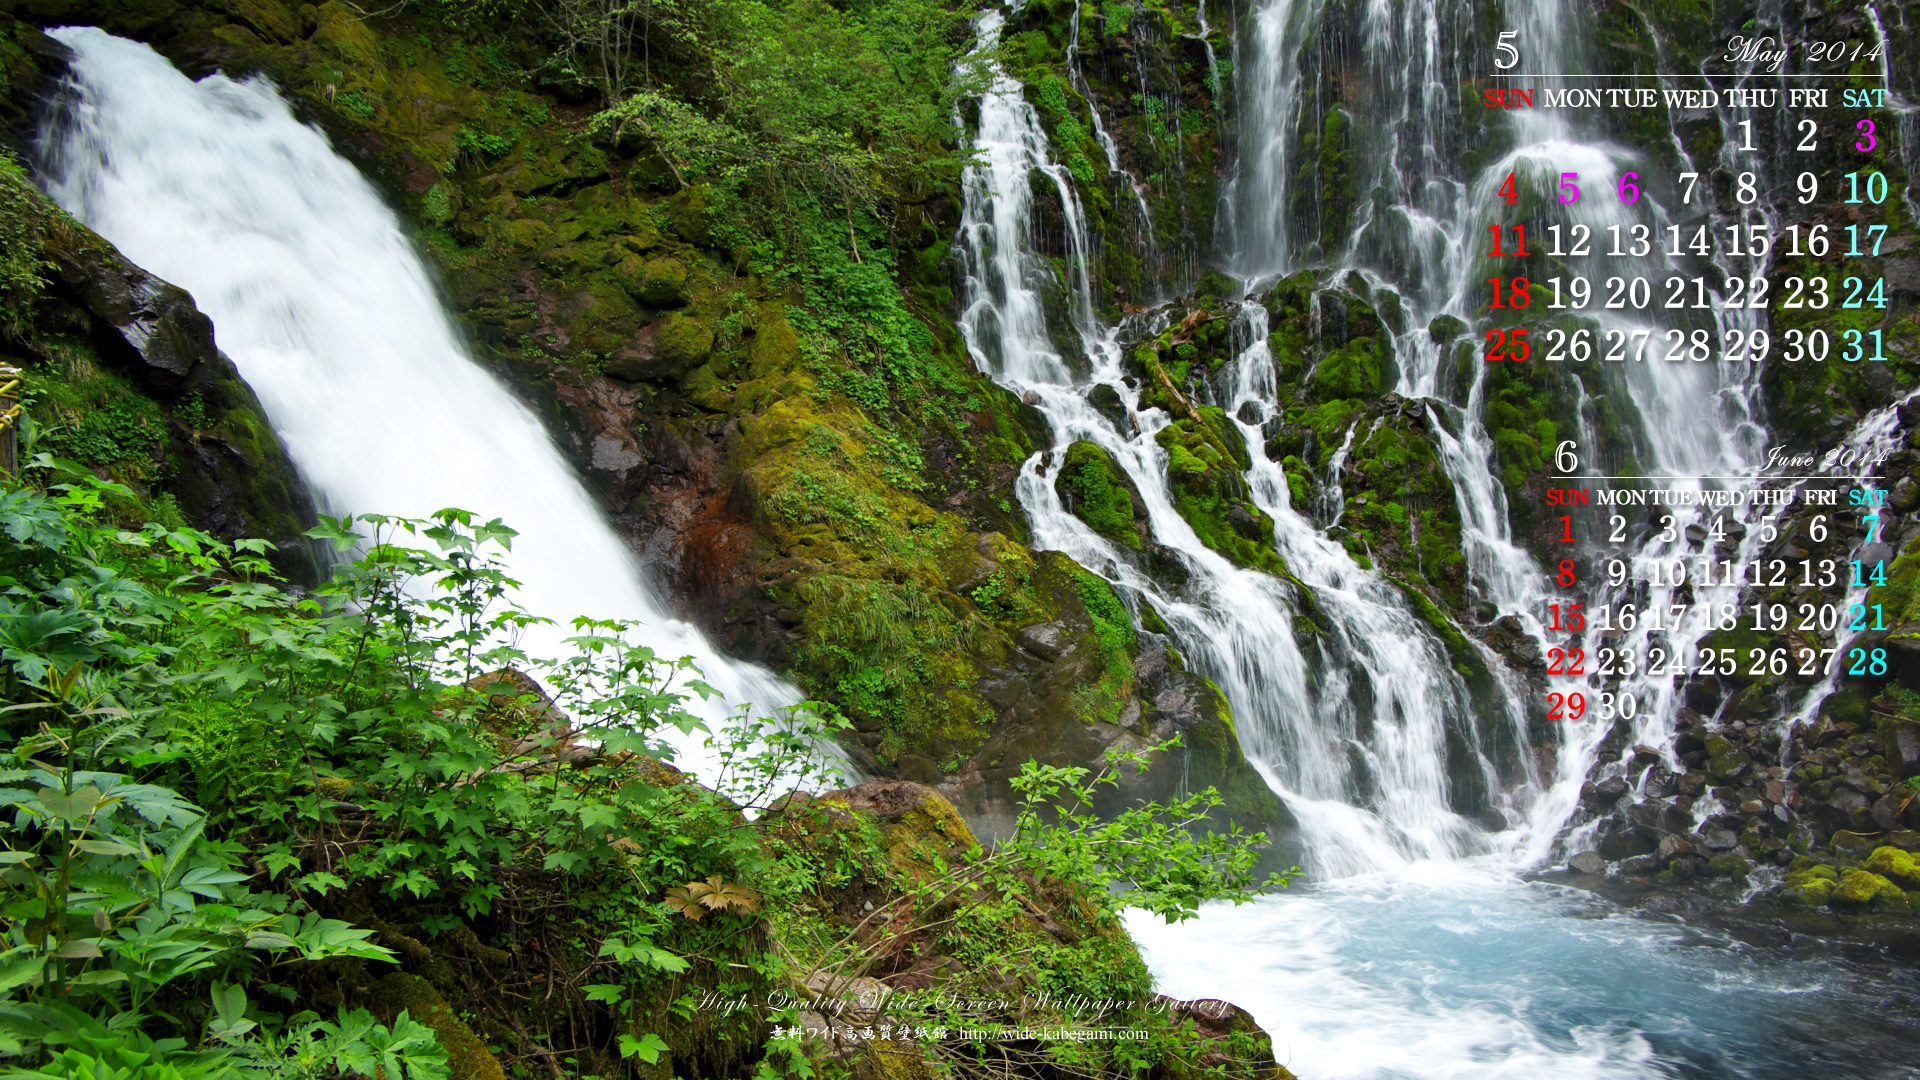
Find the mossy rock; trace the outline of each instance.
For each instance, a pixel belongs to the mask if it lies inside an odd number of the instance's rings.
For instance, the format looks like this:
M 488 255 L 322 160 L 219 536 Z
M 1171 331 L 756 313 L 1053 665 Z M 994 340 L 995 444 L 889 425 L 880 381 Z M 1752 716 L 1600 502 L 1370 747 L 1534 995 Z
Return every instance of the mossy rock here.
M 1842 874 L 1833 890 L 1830 902 L 1833 906 L 1860 910 L 1869 906 L 1886 909 L 1909 910 L 1904 890 L 1883 876 L 1866 870 L 1850 869 Z
M 1833 881 L 1821 878 L 1814 878 L 1790 884 L 1781 892 L 1780 899 L 1784 902 L 1792 905 L 1819 908 L 1827 906 L 1830 902 L 1835 886 Z
M 1712 876 L 1738 879 L 1745 879 L 1751 871 L 1751 865 L 1747 859 L 1736 853 L 1730 852 L 1708 859 L 1708 871 Z
M 676 314 L 667 317 L 663 322 L 657 338 L 656 356 L 676 374 L 681 374 L 700 364 L 711 354 L 715 340 L 714 329 L 704 321 L 688 316 Z
M 378 1018 L 389 1025 L 403 1010 L 415 1021 L 433 1029 L 440 1044 L 448 1052 L 450 1080 L 505 1080 L 504 1070 L 485 1044 L 459 1016 L 435 987 L 423 977 L 403 972 L 394 972 L 374 984 L 365 1003 Z
M 1313 388 L 1322 398 L 1373 398 L 1383 390 L 1382 362 L 1374 339 L 1360 338 L 1345 347 L 1330 352 L 1313 371 Z
M 1912 854 L 1892 846 L 1883 846 L 1874 850 L 1864 864 L 1866 870 L 1880 875 L 1907 890 L 1920 889 L 1920 859 L 1916 859 Z
M 1706 749 L 1709 756 L 1708 774 L 1710 778 L 1716 781 L 1726 780 L 1751 763 L 1751 755 L 1723 736 L 1711 734 L 1706 740 Z
M 1146 519 L 1145 508 L 1131 480 L 1103 448 L 1084 440 L 1071 444 L 1055 479 L 1055 488 L 1068 510 L 1103 537 L 1136 551 L 1142 549 L 1141 523 Z
M 680 313 L 673 313 L 651 323 L 641 333 L 637 345 L 614 354 L 603 367 L 607 374 L 629 381 L 680 379 L 702 365 L 712 353 L 715 337 L 714 329 L 703 320 Z
M 618 269 L 623 285 L 634 298 L 655 308 L 670 308 L 684 306 L 689 300 L 689 272 L 686 264 L 677 258 L 665 257 L 643 260 L 637 256 L 630 256 L 622 261 Z
M 1464 335 L 1469 329 L 1466 323 L 1455 316 L 1443 314 L 1431 320 L 1428 329 L 1429 337 L 1435 344 L 1443 345 L 1455 338 Z
M 1202 543 L 1241 566 L 1287 576 L 1287 570 L 1274 545 L 1274 522 L 1254 503 L 1241 471 L 1246 451 L 1242 443 L 1238 454 L 1219 428 L 1217 420 L 1206 412 L 1171 424 L 1156 434 L 1156 441 L 1168 452 L 1168 476 L 1172 483 L 1175 508 L 1190 525 Z M 1240 442 L 1236 431 L 1231 438 Z
M 921 874 L 932 872 L 940 861 L 955 859 L 979 843 L 954 805 L 928 786 L 908 781 L 879 781 L 821 795 L 818 802 L 872 815 L 881 832 L 881 842 L 893 866 L 904 873 Z

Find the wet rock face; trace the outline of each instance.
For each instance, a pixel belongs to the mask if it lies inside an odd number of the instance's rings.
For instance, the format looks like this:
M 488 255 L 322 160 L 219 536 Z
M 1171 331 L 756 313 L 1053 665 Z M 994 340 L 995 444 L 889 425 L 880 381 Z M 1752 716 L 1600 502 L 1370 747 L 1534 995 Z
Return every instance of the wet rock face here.
M 1747 895 L 1756 868 L 1776 867 L 1764 896 L 1770 901 L 1797 907 L 1829 908 L 1834 914 L 1903 913 L 1911 909 L 1912 852 L 1920 849 L 1920 785 L 1898 776 L 1897 754 L 1912 722 L 1893 714 L 1869 718 L 1875 711 L 1900 707 L 1893 697 L 1867 702 L 1843 693 L 1813 723 L 1797 726 L 1784 741 L 1772 725 L 1729 723 L 1718 727 L 1685 709 L 1688 722 L 1667 748 L 1635 747 L 1627 767 L 1585 784 L 1577 824 L 1591 822 L 1592 846 L 1570 858 L 1566 868 L 1578 881 L 1597 884 L 1630 903 L 1670 908 L 1695 892 L 1702 899 L 1734 900 Z M 1839 721 L 1834 713 L 1860 718 Z
M 199 406 L 191 421 L 178 419 L 169 434 L 175 456 L 187 468 L 166 485 L 179 498 L 184 514 L 223 538 L 264 537 L 277 543 L 283 569 L 306 581 L 316 573 L 300 534 L 314 521 L 312 504 L 252 392 L 214 342 L 214 327 L 185 291 L 139 269 L 93 232 L 75 224 L 50 239 L 47 250 L 57 284 L 47 299 L 49 323 L 84 324 L 98 356 L 164 405 L 183 405 L 190 396 Z
M 42 391 L 31 413 L 40 430 L 42 448 L 128 484 L 158 519 L 200 527 L 223 539 L 264 538 L 276 544 L 271 557 L 282 575 L 310 584 L 319 573 L 304 533 L 315 521 L 313 506 L 255 396 L 216 345 L 214 327 L 185 291 L 143 270 L 98 236 L 23 185 L 20 211 L 38 242 L 45 283 L 13 332 L 0 341 L 0 359 L 21 368 L 28 385 Z M 36 88 L 46 89 L 70 54 L 58 43 L 0 14 L 0 91 L 0 118 L 24 123 Z

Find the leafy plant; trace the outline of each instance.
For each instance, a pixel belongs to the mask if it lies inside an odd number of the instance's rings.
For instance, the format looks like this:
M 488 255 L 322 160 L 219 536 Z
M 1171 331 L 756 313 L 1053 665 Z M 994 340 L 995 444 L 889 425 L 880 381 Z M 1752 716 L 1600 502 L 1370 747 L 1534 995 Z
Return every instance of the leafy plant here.
M 42 251 L 47 228 L 59 217 L 34 188 L 18 161 L 10 152 L 0 150 L 0 333 L 17 336 L 22 330 L 26 313 L 47 283 L 45 272 L 51 268 Z

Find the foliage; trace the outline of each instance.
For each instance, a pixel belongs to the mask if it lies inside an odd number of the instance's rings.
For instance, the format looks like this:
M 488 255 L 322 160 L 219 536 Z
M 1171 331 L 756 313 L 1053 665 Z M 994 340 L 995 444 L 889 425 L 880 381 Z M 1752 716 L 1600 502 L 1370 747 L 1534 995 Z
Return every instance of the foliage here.
M 643 136 L 682 184 L 707 180 L 731 191 L 772 189 L 784 200 L 804 196 L 871 212 L 901 198 L 920 199 L 932 169 L 954 173 L 958 164 L 942 149 L 954 140 L 953 116 L 965 82 L 956 65 L 970 7 L 956 9 L 928 0 L 853 5 L 845 9 L 816 0 L 720 0 L 695 6 L 694 1 L 570 0 L 553 8 L 591 8 L 561 34 L 562 41 L 594 42 L 597 85 L 607 106 L 589 123 L 589 133 L 619 140 L 630 129 Z M 663 43 L 692 57 L 700 74 L 681 83 L 706 88 L 700 98 L 634 79 L 629 65 L 653 38 L 620 28 L 643 22 L 661 27 Z
M 664 662 L 626 640 L 627 626 L 582 619 L 565 660 L 530 662 L 504 640 L 536 621 L 509 603 L 513 584 L 497 561 L 512 531 L 453 510 L 425 520 L 328 521 L 316 534 L 358 554 L 331 583 L 304 596 L 281 590 L 254 540 L 231 547 L 197 532 L 154 524 L 132 532 L 101 519 L 105 500 L 131 493 L 84 473 L 49 494 L 17 489 L 0 492 L 0 658 L 9 705 L 0 714 L 12 762 L 0 778 L 7 819 L 0 963 L 0 1049 L 61 1069 L 82 1067 L 69 1048 L 106 1070 L 119 1067 L 68 1037 L 74 1010 L 117 1038 L 156 1024 L 181 1032 L 154 1052 L 185 1054 L 196 987 L 273 985 L 329 958 L 386 963 L 393 952 L 324 908 L 351 895 L 449 927 L 515 901 L 511 891 L 535 879 L 628 880 L 608 961 L 637 971 L 685 969 L 685 961 L 651 943 L 671 887 L 714 911 L 751 913 L 758 896 L 735 878 L 765 864 L 757 845 L 735 827 L 737 806 L 767 803 L 776 784 L 812 781 L 824 723 L 806 713 L 726 730 L 711 740 L 717 790 L 635 783 L 635 762 L 669 753 L 659 732 L 705 727 L 680 707 L 687 693 L 707 693 L 684 661 Z M 326 1052 L 341 1063 L 348 1045 L 393 1049 L 420 1042 L 419 1031 L 350 1013 L 339 1020 L 247 1017 L 255 1044 L 271 1035 L 281 1057 Z M 511 713 L 557 708 L 486 690 L 474 677 L 510 660 L 542 670 L 572 722 L 508 741 L 495 733 Z M 196 785 L 226 802 L 211 818 L 180 792 Z M 222 1050 L 178 1063 L 219 1065 Z M 223 1013 L 223 1030 L 239 1038 L 241 1021 Z M 373 827 L 377 842 L 340 843 Z M 432 1076 L 408 1051 L 407 1068 Z
M 319 1077 L 331 1069 L 438 1080 L 473 1033 L 409 1010 L 296 1012 L 325 972 L 445 955 L 443 950 L 490 925 L 508 941 L 509 986 L 544 987 L 559 1000 L 496 1030 L 531 1054 L 563 1026 L 601 1032 L 581 1060 L 607 1076 L 694 1052 L 646 1030 L 664 999 L 689 1009 L 687 979 L 729 994 L 797 979 L 792 949 L 768 935 L 775 915 L 865 875 L 949 907 L 939 920 L 956 955 L 990 941 L 1038 887 L 1102 929 L 1076 942 L 1027 941 L 992 962 L 1025 965 L 1050 993 L 1145 991 L 1146 971 L 1117 925 L 1123 904 L 1185 918 L 1202 901 L 1247 895 L 1256 838 L 1196 832 L 1220 797 L 1211 790 L 1170 806 L 1142 805 L 1103 825 L 1084 811 L 1106 774 L 1028 765 L 1015 837 L 954 863 L 915 844 L 881 856 L 866 841 L 836 849 L 780 842 L 741 810 L 777 807 L 776 792 L 838 776 L 821 746 L 834 723 L 810 711 L 720 726 L 708 735 L 715 770 L 702 787 L 662 764 L 669 742 L 709 727 L 684 709 L 688 695 L 709 693 L 684 661 L 664 661 L 629 641 L 625 625 L 579 618 L 567 657 L 549 662 L 524 656 L 513 640 L 539 621 L 516 607 L 503 559 L 513 531 L 453 509 L 422 519 L 329 520 L 313 532 L 347 556 L 332 581 L 306 594 L 283 590 L 256 540 L 227 545 L 187 528 L 115 525 L 105 507 L 129 492 L 81 471 L 49 491 L 0 490 L 0 715 L 4 903 L 0 905 L 0 1047 L 28 1075 L 236 1076 L 248 1071 Z M 1133 635 L 1124 606 L 1103 581 L 1084 575 L 1073 581 L 1102 649 L 1125 660 Z M 852 963 L 877 940 L 856 933 L 837 944 L 780 918 L 811 958 Z M 869 626 L 873 665 L 906 648 L 883 618 Z M 713 1028 L 714 1048 L 752 1034 L 744 1020 Z M 812 1068 L 776 1045 L 764 1069 Z M 221 802 L 210 816 L 184 794 L 196 788 Z M 869 606 L 850 599 L 841 614 L 856 625 Z
M 46 231 L 55 214 L 34 188 L 17 159 L 9 152 L 0 150 L 0 333 L 15 335 L 21 333 L 27 311 L 47 282 L 44 274 L 50 267 L 43 256 L 43 243 Z
M 1221 1075 L 1197 1066 L 1193 1032 L 1145 1013 L 1138 1004 L 1151 996 L 1151 979 L 1120 922 L 1124 909 L 1137 906 L 1176 922 L 1193 916 L 1202 902 L 1245 902 L 1257 891 L 1285 886 L 1296 870 L 1259 879 L 1253 869 L 1264 835 L 1206 833 L 1202 825 L 1221 798 L 1211 789 L 1172 804 L 1142 804 L 1102 823 L 1090 812 L 1099 790 L 1119 784 L 1123 768 L 1145 769 L 1152 755 L 1178 744 L 1174 739 L 1137 753 L 1114 751 L 1100 771 L 1026 764 L 1014 782 L 1018 800 L 1014 830 L 989 851 L 931 809 L 916 810 L 876 837 L 869 825 L 836 826 L 831 797 L 785 809 L 775 837 L 791 863 L 812 867 L 815 876 L 800 883 L 800 904 L 835 907 L 840 890 L 871 896 L 878 882 L 886 884 L 866 915 L 826 927 L 795 910 L 778 917 L 779 938 L 827 999 L 861 978 L 903 963 L 902 946 L 922 960 L 947 954 L 986 974 L 985 986 L 1023 986 L 1028 993 L 1016 1008 L 991 994 L 903 995 L 884 1004 L 886 1023 L 986 1029 L 1015 1021 L 1031 1027 L 1058 999 L 1100 1003 L 1103 1017 L 1154 1031 L 1151 1046 L 1105 1046 L 1078 1056 L 1071 1049 L 1043 1044 L 1031 1053 L 1015 1043 L 932 1042 L 924 1046 L 937 1068 L 955 1076 L 1040 1075 L 1129 1075 L 1156 1062 L 1183 1062 L 1191 1071 L 1167 1075 Z M 1241 1061 L 1266 1058 L 1264 1049 L 1238 1046 Z M 1119 1055 L 1148 1055 L 1145 1065 Z

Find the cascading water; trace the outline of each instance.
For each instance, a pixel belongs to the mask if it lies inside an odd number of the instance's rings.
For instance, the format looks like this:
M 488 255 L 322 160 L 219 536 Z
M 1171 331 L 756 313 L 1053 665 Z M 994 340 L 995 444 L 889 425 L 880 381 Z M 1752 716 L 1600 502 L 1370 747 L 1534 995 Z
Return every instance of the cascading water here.
M 52 32 L 75 53 L 62 103 L 42 135 L 42 170 L 54 199 L 139 264 L 190 291 L 217 328 L 218 342 L 257 393 L 300 472 L 332 512 L 424 516 L 451 505 L 519 529 L 508 562 L 521 605 L 562 625 L 531 630 L 522 644 L 534 655 L 558 655 L 576 614 L 641 623 L 641 640 L 664 658 L 690 656 L 725 701 L 688 703 L 711 722 L 726 719 L 728 702 L 771 710 L 799 702 L 800 693 L 762 668 L 725 659 L 691 626 L 667 616 L 649 593 L 638 565 L 534 416 L 470 358 L 396 218 L 364 178 L 316 130 L 299 122 L 268 82 L 212 76 L 193 83 L 149 47 L 85 27 Z
M 1337 876 L 1412 859 L 1459 856 L 1483 848 L 1478 831 L 1448 808 L 1444 771 L 1446 718 L 1468 714 L 1463 682 L 1390 583 L 1365 570 L 1288 507 L 1285 480 L 1260 451 L 1256 427 L 1245 428 L 1261 465 L 1249 479 L 1255 502 L 1281 523 L 1280 553 L 1308 587 L 1329 630 L 1310 658 L 1297 645 L 1293 587 L 1270 575 L 1238 568 L 1204 545 L 1173 506 L 1164 451 L 1153 437 L 1173 419 L 1161 410 L 1140 411 L 1124 433 L 1094 408 L 1085 395 L 1097 384 L 1124 392 L 1116 330 L 1096 324 L 1082 255 L 1088 246 L 1067 171 L 1052 161 L 1037 117 L 1012 81 L 998 74 L 981 102 L 975 149 L 980 161 L 967 173 L 960 247 L 966 278 L 961 326 L 980 365 L 1008 387 L 1032 396 L 1053 424 L 1056 458 L 1079 439 L 1097 443 L 1124 469 L 1144 498 L 1153 535 L 1186 565 L 1188 582 L 1176 593 L 1153 581 L 1132 560 L 1065 510 L 1037 458 L 1026 465 L 1015 487 L 1041 547 L 1061 549 L 1161 613 L 1184 655 L 1227 693 L 1252 756 L 1265 765 L 1308 835 L 1316 872 Z M 1071 251 L 1065 283 L 1028 249 L 1030 173 L 1050 177 L 1066 210 Z M 1091 374 L 1081 379 L 1072 360 L 1060 355 L 1044 317 L 1046 295 L 1063 289 Z M 1272 405 L 1271 366 L 1254 358 L 1238 366 L 1246 378 L 1229 410 L 1249 401 Z M 1004 20 L 991 12 L 980 19 L 981 50 L 991 49 Z M 1354 805 L 1361 789 L 1372 789 L 1382 810 Z
M 1060 549 L 1162 614 L 1180 650 L 1228 695 L 1243 744 L 1299 821 L 1313 886 L 1169 929 L 1142 918 L 1131 925 L 1170 993 L 1227 997 L 1253 1008 L 1291 1069 L 1315 1077 L 1796 1076 L 1824 1065 L 1855 1075 L 1909 1037 L 1910 1020 L 1872 1021 L 1808 1046 L 1803 1031 L 1880 993 L 1913 993 L 1903 982 L 1832 959 L 1811 963 L 1611 912 L 1580 894 L 1522 880 L 1523 873 L 1586 842 L 1564 833 L 1612 718 L 1564 720 L 1545 763 L 1523 755 L 1521 780 L 1503 804 L 1509 828 L 1489 833 L 1448 809 L 1443 741 L 1448 733 L 1529 742 L 1519 680 L 1479 719 L 1444 653 L 1392 583 L 1359 565 L 1294 507 L 1281 469 L 1265 457 L 1260 428 L 1279 408 L 1264 307 L 1248 301 L 1238 317 L 1239 356 L 1201 390 L 1237 422 L 1253 459 L 1245 478 L 1291 571 L 1314 592 L 1317 629 L 1297 626 L 1297 596 L 1271 576 L 1238 569 L 1205 547 L 1173 507 L 1164 454 L 1153 437 L 1175 418 L 1149 408 L 1116 425 L 1087 399 L 1101 385 L 1131 401 L 1118 344 L 1167 323 L 1107 327 L 1093 319 L 1084 264 L 1069 259 L 1064 277 L 1029 249 L 1029 174 L 1051 177 L 1077 231 L 1073 186 L 1016 85 L 1002 76 L 982 98 L 960 239 L 967 298 L 962 327 L 981 368 L 1037 405 L 1052 424 L 1055 460 L 1077 439 L 1099 444 L 1141 492 L 1153 538 L 1186 565 L 1187 583 L 1170 589 L 1066 511 L 1037 458 L 1016 486 L 1037 546 Z M 1469 4 L 1437 0 L 1360 4 L 1357 17 L 1321 0 L 1270 0 L 1248 15 L 1235 50 L 1242 155 L 1217 219 L 1225 268 L 1257 287 L 1304 266 L 1353 273 L 1400 299 L 1412 329 L 1394 340 L 1401 396 L 1418 399 L 1458 501 L 1474 592 L 1544 645 L 1548 573 L 1511 536 L 1506 492 L 1495 471 L 1484 366 L 1474 359 L 1462 393 L 1445 349 L 1420 329 L 1441 314 L 1474 324 L 1494 262 L 1478 255 L 1483 225 L 1506 220 L 1496 191 L 1509 172 L 1548 191 L 1562 172 L 1578 172 L 1588 199 L 1539 211 L 1531 242 L 1551 223 L 1605 238 L 1610 227 L 1750 224 L 1774 219 L 1704 210 L 1665 184 L 1628 205 L 1609 195 L 1645 163 L 1550 109 L 1515 110 L 1477 173 L 1457 176 L 1446 147 L 1465 121 L 1456 102 L 1484 27 Z M 1754 416 L 1758 366 L 1649 360 L 1571 382 L 1579 414 L 1558 419 L 1583 450 L 1582 483 L 1606 486 L 1597 398 L 1605 394 L 1631 402 L 1604 460 L 1630 462 L 1656 486 L 1706 493 L 1755 474 L 1766 434 Z M 1640 579 L 1727 527 L 1716 558 L 1754 558 L 1777 511 L 1674 509 L 1671 530 L 1636 524 L 1621 557 Z M 1299 132 L 1326 130 L 1332 79 L 1367 85 L 1365 124 L 1347 117 L 1362 199 L 1345 231 L 1301 159 Z M 1537 71 L 1591 71 L 1581 17 L 1563 3 L 1535 0 L 1506 7 Z M 1609 332 L 1669 349 L 1667 331 L 1754 331 L 1754 313 L 1579 312 L 1596 345 Z M 1595 281 L 1641 273 L 1761 277 L 1767 262 L 1601 253 L 1583 266 Z M 1670 746 L 1679 705 L 1673 679 L 1634 674 L 1603 689 L 1638 703 L 1631 741 Z M 1738 585 L 1694 585 L 1689 620 L 1602 643 L 1687 650 L 1710 628 L 1705 609 L 1737 600 Z M 1594 603 L 1666 605 L 1682 595 L 1674 583 L 1633 591 L 1591 583 L 1584 595 Z M 1004 20 L 992 13 L 979 20 L 981 53 L 991 49 Z M 1046 296 L 1065 301 L 1073 326 L 1048 327 Z M 1353 41 L 1322 33 L 1331 12 L 1352 18 Z M 1890 410 L 1864 424 L 1856 442 L 1885 434 Z M 1768 163 L 1741 161 L 1769 185 Z M 1066 331 L 1079 335 L 1081 356 L 1061 344 Z M 1482 750 L 1489 788 L 1501 786 Z M 1745 117 L 1722 113 L 1723 133 Z M 1070 236 L 1075 260 L 1089 241 Z

